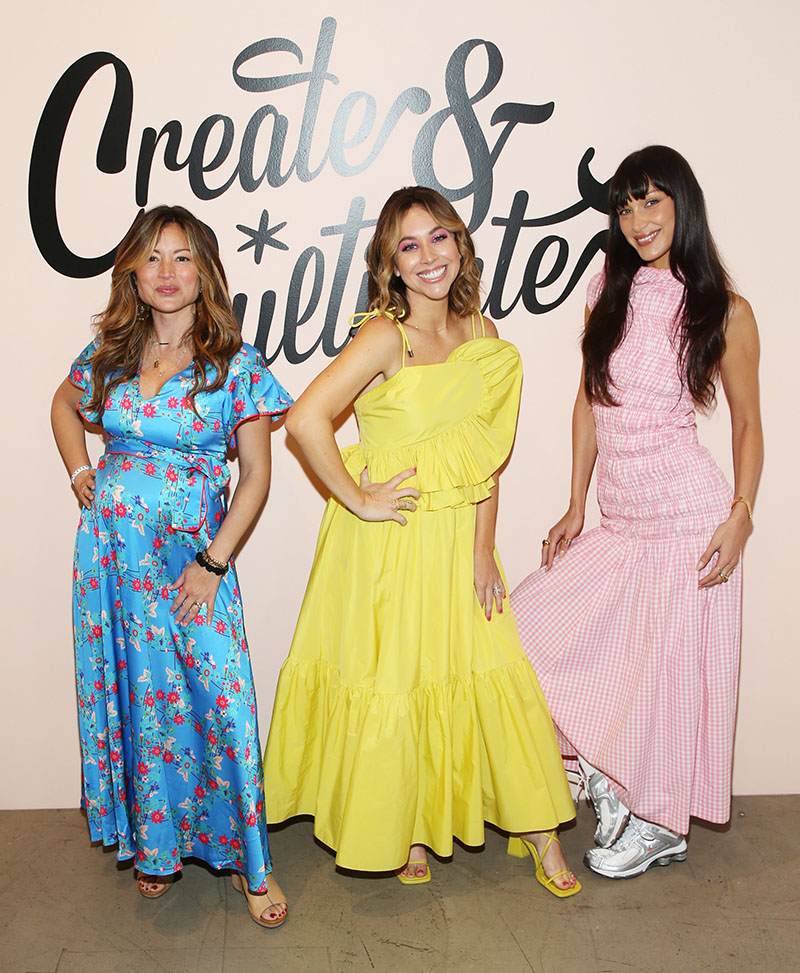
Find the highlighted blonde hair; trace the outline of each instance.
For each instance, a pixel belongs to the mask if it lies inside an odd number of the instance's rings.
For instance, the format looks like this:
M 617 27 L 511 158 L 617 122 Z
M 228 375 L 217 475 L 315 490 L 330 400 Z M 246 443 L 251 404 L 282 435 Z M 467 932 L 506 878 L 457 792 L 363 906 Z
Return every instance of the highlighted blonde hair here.
M 395 257 L 401 238 L 400 225 L 405 214 L 414 206 L 420 206 L 430 214 L 435 223 L 452 233 L 461 257 L 461 267 L 448 295 L 448 306 L 451 311 L 462 317 L 479 310 L 480 269 L 476 259 L 474 245 L 469 231 L 449 201 L 436 191 L 425 187 L 404 187 L 394 192 L 385 203 L 378 218 L 375 233 L 368 247 L 366 258 L 369 275 L 368 287 L 369 309 L 383 311 L 393 308 L 409 317 L 410 312 L 405 285 L 401 278 L 395 275 Z
M 178 226 L 186 236 L 192 259 L 199 276 L 200 290 L 195 306 L 195 319 L 191 329 L 194 377 L 188 396 L 193 409 L 199 391 L 215 391 L 223 386 L 227 378 L 230 359 L 242 346 L 241 331 L 234 315 L 225 274 L 215 240 L 207 227 L 185 208 L 178 206 L 159 206 L 139 215 L 117 248 L 111 279 L 111 292 L 107 308 L 93 320 L 100 337 L 100 343 L 92 358 L 93 387 L 88 409 L 102 416 L 108 396 L 115 387 L 134 378 L 138 371 L 148 342 L 152 339 L 152 317 L 149 308 L 143 319 L 136 316 L 139 302 L 134 273 L 144 266 L 156 247 L 163 230 L 170 225 Z M 213 381 L 206 383 L 208 366 L 216 371 Z

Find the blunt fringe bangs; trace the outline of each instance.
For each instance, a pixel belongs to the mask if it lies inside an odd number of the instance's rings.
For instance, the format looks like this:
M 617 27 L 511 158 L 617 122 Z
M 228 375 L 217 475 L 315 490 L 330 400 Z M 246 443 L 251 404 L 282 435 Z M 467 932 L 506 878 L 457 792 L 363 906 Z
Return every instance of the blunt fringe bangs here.
M 669 255 L 671 273 L 686 287 L 675 325 L 681 376 L 696 403 L 705 409 L 714 404 L 715 383 L 725 345 L 725 327 L 731 304 L 731 284 L 720 258 L 709 228 L 703 192 L 690 166 L 681 154 L 668 146 L 652 145 L 632 153 L 622 161 L 609 184 L 609 229 L 607 239 L 603 289 L 586 325 L 582 343 L 585 371 L 585 391 L 590 400 L 606 405 L 614 404 L 608 367 L 610 357 L 624 339 L 631 284 L 636 273 L 644 264 L 621 232 L 618 211 L 631 198 L 644 200 L 651 185 L 669 196 L 675 205 L 675 228 Z

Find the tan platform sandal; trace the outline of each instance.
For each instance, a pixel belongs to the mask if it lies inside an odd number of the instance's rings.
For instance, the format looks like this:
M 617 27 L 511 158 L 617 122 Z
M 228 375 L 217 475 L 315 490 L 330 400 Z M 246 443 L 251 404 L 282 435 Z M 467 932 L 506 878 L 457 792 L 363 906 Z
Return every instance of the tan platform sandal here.
M 232 875 L 232 886 L 246 898 L 249 915 L 254 922 L 266 928 L 275 928 L 283 924 L 288 916 L 288 908 L 284 894 L 276 880 L 271 873 L 267 877 L 267 891 L 263 893 L 251 893 L 245 879 L 241 873 L 235 872 Z M 268 910 L 273 910 L 278 913 L 275 917 L 265 918 L 262 914 Z

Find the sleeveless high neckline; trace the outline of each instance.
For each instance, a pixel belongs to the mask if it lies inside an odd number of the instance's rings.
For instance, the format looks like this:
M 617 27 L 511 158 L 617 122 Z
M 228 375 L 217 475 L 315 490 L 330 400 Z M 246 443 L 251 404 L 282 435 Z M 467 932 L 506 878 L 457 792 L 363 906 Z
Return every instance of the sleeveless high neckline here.
M 683 288 L 683 283 L 674 276 L 671 268 L 659 268 L 643 265 L 636 273 L 632 282 L 632 286 L 637 286 L 655 285 L 664 288 Z

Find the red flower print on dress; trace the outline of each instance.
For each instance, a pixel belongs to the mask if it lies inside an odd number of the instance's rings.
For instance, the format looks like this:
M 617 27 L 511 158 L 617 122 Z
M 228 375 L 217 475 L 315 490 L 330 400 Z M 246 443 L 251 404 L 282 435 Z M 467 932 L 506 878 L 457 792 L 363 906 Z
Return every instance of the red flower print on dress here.
M 76 661 L 84 777 L 85 805 L 93 840 L 119 832 L 121 857 L 138 857 L 143 874 L 164 875 L 180 870 L 182 854 L 195 854 L 212 864 L 222 861 L 262 880 L 266 863 L 259 850 L 267 848 L 262 810 L 253 812 L 263 788 L 254 717 L 239 718 L 238 701 L 245 700 L 243 714 L 253 702 L 252 673 L 243 630 L 241 597 L 233 565 L 221 583 L 219 609 L 209 625 L 206 611 L 196 626 L 178 626 L 169 610 L 176 595 L 168 586 L 199 549 L 211 544 L 226 513 L 218 489 L 229 479 L 225 454 L 236 424 L 250 415 L 252 397 L 264 403 L 264 410 L 278 415 L 288 403 L 256 352 L 248 347 L 231 362 L 225 388 L 200 394 L 197 414 L 187 399 L 192 377 L 185 373 L 150 402 L 142 398 L 135 378 L 112 390 L 103 420 L 110 456 L 96 464 L 114 476 L 99 479 L 94 511 L 85 514 L 77 539 L 74 578 Z M 203 510 L 203 526 L 186 532 L 171 521 L 174 511 Z M 176 849 L 160 829 L 173 827 L 171 807 L 183 836 Z M 91 388 L 92 370 L 85 363 L 72 369 L 86 389 Z M 202 439 L 203 477 L 197 473 L 197 445 Z M 95 345 L 81 360 L 90 361 Z M 101 740 L 97 730 L 109 727 Z
M 197 798 L 202 800 L 205 796 L 205 790 L 201 785 L 197 785 L 194 790 L 194 793 Z
M 102 635 L 102 627 L 99 625 L 92 625 L 92 635 L 96 638 L 100 638 Z M 102 682 L 101 686 L 95 687 L 99 689 L 102 687 Z

